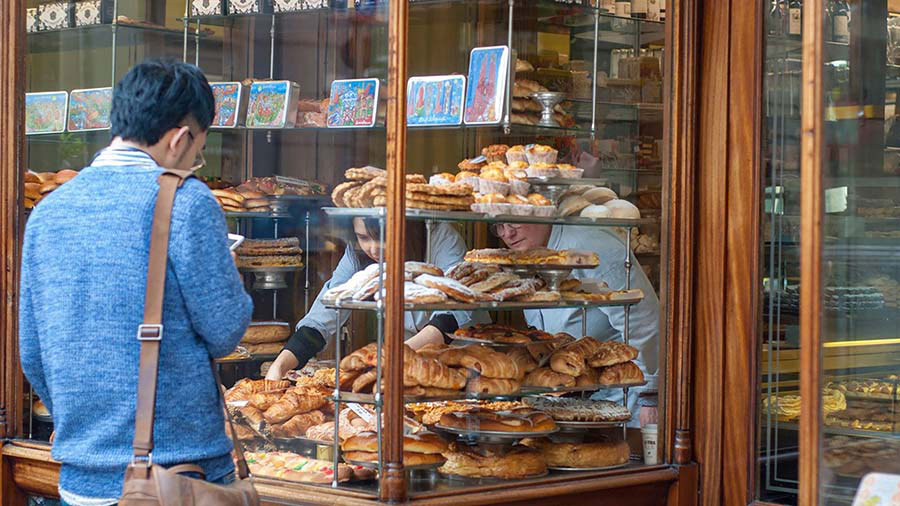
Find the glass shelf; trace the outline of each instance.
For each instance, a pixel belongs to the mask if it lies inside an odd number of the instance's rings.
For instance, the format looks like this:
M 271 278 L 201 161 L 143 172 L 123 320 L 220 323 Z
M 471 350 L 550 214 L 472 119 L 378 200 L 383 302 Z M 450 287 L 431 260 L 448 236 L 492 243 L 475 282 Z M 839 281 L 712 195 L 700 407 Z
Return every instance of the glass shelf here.
M 411 404 L 428 402 L 485 400 L 486 401 L 504 401 L 517 400 L 523 397 L 539 396 L 554 392 L 547 388 L 522 386 L 518 393 L 499 395 L 489 394 L 469 393 L 465 391 L 461 391 L 457 394 L 437 396 L 404 396 L 404 404 Z M 359 393 L 340 391 L 339 401 L 343 403 L 348 402 L 378 406 L 383 404 L 380 399 L 376 400 L 375 395 L 371 393 Z M 587 390 L 571 390 L 575 392 L 593 392 L 607 390 L 616 390 L 641 386 L 647 383 L 619 385 L 593 385 Z M 611 422 L 611 426 L 620 426 L 623 422 Z M 329 396 L 327 400 L 335 402 L 334 396 Z M 382 397 L 385 392 L 381 392 Z
M 549 217 L 505 215 L 491 216 L 483 213 L 454 211 L 437 211 L 417 209 L 406 209 L 406 217 L 413 220 L 459 222 L 523 223 L 610 227 L 631 227 L 657 223 L 658 220 L 651 218 L 629 219 L 570 217 Z M 323 207 L 323 212 L 332 217 L 361 217 L 384 218 L 386 214 L 386 208 L 351 208 Z
M 480 125 L 419 126 L 409 126 L 407 131 L 477 131 L 501 135 L 520 136 L 528 136 L 591 135 L 589 128 L 584 129 L 568 127 L 561 127 L 530 125 L 512 123 L 508 127 L 510 132 L 506 133 L 504 124 Z M 382 124 L 371 127 L 352 128 L 304 127 L 274 128 L 249 128 L 245 126 L 226 128 L 211 128 L 210 132 L 218 132 L 223 133 L 231 131 L 243 131 L 297 133 L 317 133 L 326 132 L 333 133 L 340 132 L 350 134 L 357 132 L 385 132 L 386 128 Z
M 404 304 L 404 310 L 409 311 L 467 311 L 476 310 L 509 311 L 532 309 L 551 309 L 609 307 L 620 307 L 636 304 L 643 300 L 643 294 L 638 290 L 631 290 L 632 294 L 623 295 L 615 300 L 605 301 L 576 301 L 572 300 L 553 302 L 541 302 L 493 301 L 470 303 L 455 302 L 451 303 L 420 304 L 408 303 Z M 381 301 L 348 301 L 334 304 L 325 304 L 327 308 L 334 309 L 380 311 L 385 307 Z
M 823 429 L 824 434 L 841 435 L 862 437 L 870 439 L 900 440 L 900 433 L 896 432 L 882 431 L 871 431 L 867 430 L 836 427 L 825 425 Z M 778 422 L 778 427 L 793 430 L 799 430 L 799 426 L 795 423 L 791 422 Z
M 153 26 L 141 24 L 119 22 L 115 23 L 93 25 L 55 30 L 41 31 L 27 33 L 28 53 L 57 53 L 71 49 L 79 49 L 111 47 L 113 42 L 112 34 L 116 32 L 116 46 L 130 46 L 143 45 L 162 40 L 170 43 L 173 47 L 177 46 L 180 59 L 181 49 L 184 39 L 183 29 L 173 29 L 160 26 Z M 198 36 L 207 44 L 212 40 L 207 34 L 202 33 Z M 192 40 L 198 37 L 193 31 L 189 31 L 188 35 Z
M 25 139 L 26 143 L 40 143 L 61 144 L 80 143 L 97 142 L 108 143 L 110 139 L 110 129 L 103 129 L 101 130 L 91 130 L 68 132 L 26 134 Z
M 540 22 L 568 27 L 593 26 L 593 14 L 598 12 L 598 8 L 590 5 L 544 0 L 520 0 L 516 3 L 525 6 Z M 190 16 L 186 18 L 190 24 L 199 22 L 203 25 L 224 26 L 231 23 L 236 19 L 247 18 L 275 18 L 311 15 L 324 12 L 351 13 L 355 11 L 366 14 L 376 11 L 386 12 L 388 1 L 379 1 L 373 3 L 350 7 L 333 7 L 290 12 L 217 15 L 207 16 Z M 458 5 L 493 5 L 507 7 L 507 2 L 503 0 L 409 0 L 411 18 L 419 8 L 429 8 Z M 600 26 L 609 26 L 612 22 L 630 23 L 655 26 L 661 32 L 666 22 L 618 16 L 604 11 L 599 11 Z M 590 24 L 577 20 L 578 15 L 591 15 Z M 179 16 L 178 21 L 182 22 L 185 18 Z M 547 12 L 555 13 L 548 17 Z M 566 11 L 558 15 L 557 11 Z

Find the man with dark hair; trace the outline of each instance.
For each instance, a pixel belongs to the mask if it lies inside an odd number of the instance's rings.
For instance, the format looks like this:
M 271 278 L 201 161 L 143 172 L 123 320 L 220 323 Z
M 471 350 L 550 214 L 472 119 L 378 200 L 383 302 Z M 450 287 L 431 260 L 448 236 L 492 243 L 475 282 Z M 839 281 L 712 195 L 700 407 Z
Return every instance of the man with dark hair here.
M 140 342 L 135 335 L 142 321 L 152 219 L 162 168 L 187 170 L 200 168 L 207 131 L 214 117 L 214 99 L 208 83 L 199 69 L 189 64 L 148 61 L 133 68 L 115 87 L 111 116 L 113 141 L 79 175 L 40 202 L 29 217 L 23 247 L 20 304 L 20 355 L 26 377 L 52 414 L 55 430 L 52 456 L 62 463 L 58 488 L 64 504 L 92 506 L 114 505 L 121 493 L 123 474 L 132 454 Z M 152 462 L 166 466 L 190 463 L 203 467 L 207 480 L 222 483 L 233 480 L 232 446 L 224 431 L 225 422 L 209 360 L 229 354 L 239 342 L 253 310 L 229 251 L 223 213 L 208 188 L 199 179 L 188 179 L 176 193 L 171 221 L 163 312 L 164 335 L 161 341 Z

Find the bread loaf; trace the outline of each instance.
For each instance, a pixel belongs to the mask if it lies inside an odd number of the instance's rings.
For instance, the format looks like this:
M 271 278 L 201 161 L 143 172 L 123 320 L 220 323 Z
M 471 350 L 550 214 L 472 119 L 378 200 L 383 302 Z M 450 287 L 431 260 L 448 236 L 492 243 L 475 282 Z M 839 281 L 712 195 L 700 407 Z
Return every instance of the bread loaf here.
M 285 342 L 273 342 L 269 343 L 252 344 L 248 343 L 242 344 L 250 354 L 257 355 L 270 355 L 279 354 L 283 348 Z
M 255 344 L 259 344 L 277 342 L 282 342 L 288 339 L 291 334 L 291 326 L 285 323 L 251 323 L 241 340 L 242 343 Z
M 377 343 L 372 343 L 356 350 L 342 359 L 339 366 L 342 371 L 351 371 L 365 369 L 375 364 L 377 356 Z

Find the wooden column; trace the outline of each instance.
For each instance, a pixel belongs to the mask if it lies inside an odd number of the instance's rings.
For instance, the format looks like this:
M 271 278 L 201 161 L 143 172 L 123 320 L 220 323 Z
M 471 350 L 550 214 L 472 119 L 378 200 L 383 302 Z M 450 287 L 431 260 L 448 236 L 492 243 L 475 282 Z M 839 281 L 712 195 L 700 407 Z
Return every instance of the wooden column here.
M 667 14 L 669 19 L 666 25 L 665 96 L 671 100 L 664 100 L 665 113 L 664 143 L 668 148 L 664 155 L 669 174 L 669 192 L 663 192 L 668 238 L 663 257 L 668 259 L 667 275 L 663 278 L 661 290 L 668 305 L 665 327 L 667 336 L 666 361 L 667 380 L 663 386 L 667 407 L 665 429 L 668 435 L 660 440 L 666 443 L 665 453 L 674 464 L 683 465 L 692 462 L 691 423 L 690 401 L 691 395 L 692 357 L 691 353 L 694 269 L 693 249 L 694 239 L 694 192 L 696 160 L 697 123 L 696 119 L 699 27 L 699 2 L 695 0 L 670 0 Z
M 22 230 L 20 219 L 22 182 L 20 176 L 24 167 L 24 59 L 25 29 L 24 22 L 25 0 L 4 0 L 0 5 L 0 59 L 0 146 L 0 288 L 2 295 L 0 302 L 0 365 L 3 372 L 0 376 L 0 437 L 7 437 L 18 433 L 21 422 L 18 416 L 21 399 L 21 372 L 18 364 L 17 341 L 17 313 L 19 261 Z
M 760 151 L 763 12 L 762 3 L 739 0 L 701 0 L 702 31 L 699 37 L 699 95 L 695 177 L 686 181 L 683 173 L 674 172 L 673 183 L 687 188 L 672 187 L 674 197 L 693 191 L 683 197 L 693 211 L 684 210 L 687 223 L 694 223 L 693 232 L 672 235 L 672 240 L 687 243 L 678 254 L 690 255 L 692 292 L 688 295 L 690 316 L 683 319 L 692 336 L 692 348 L 682 367 L 691 367 L 694 398 L 688 408 L 692 422 L 695 446 L 693 455 L 700 468 L 701 505 L 749 504 L 754 496 L 756 441 L 756 395 L 758 346 L 759 242 L 762 185 Z M 676 460 L 685 453 L 683 431 L 676 432 Z
M 803 6 L 803 55 L 802 78 L 803 83 L 801 149 L 801 178 L 804 190 L 801 194 L 800 313 L 800 391 L 801 395 L 799 477 L 799 503 L 805 505 L 819 505 L 820 432 L 822 424 L 821 387 L 821 316 L 823 189 L 822 170 L 824 139 L 824 49 L 823 32 L 824 6 L 822 2 L 805 2 Z
M 403 467 L 403 398 L 404 316 L 405 207 L 406 117 L 405 109 L 406 99 L 408 36 L 408 2 L 404 0 L 389 0 L 389 12 L 387 130 L 387 222 L 385 252 L 387 281 L 386 286 L 384 334 L 385 338 L 385 357 L 383 374 L 385 379 L 385 391 L 383 412 L 384 456 L 384 474 L 381 478 L 380 498 L 385 501 L 398 502 L 406 499 L 406 485 Z

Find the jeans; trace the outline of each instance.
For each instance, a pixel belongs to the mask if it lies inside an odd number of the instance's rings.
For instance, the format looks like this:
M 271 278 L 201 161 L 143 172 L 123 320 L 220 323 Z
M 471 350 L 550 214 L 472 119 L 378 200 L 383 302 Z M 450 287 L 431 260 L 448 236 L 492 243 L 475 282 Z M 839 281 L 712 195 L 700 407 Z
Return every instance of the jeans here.
M 216 480 L 208 481 L 211 483 L 221 485 L 227 485 L 233 483 L 235 480 L 235 473 L 236 472 L 232 471 L 224 476 Z M 184 476 L 196 479 L 202 479 L 202 476 L 197 473 L 189 472 L 180 474 Z M 62 501 L 60 501 L 61 506 L 74 506 Z

